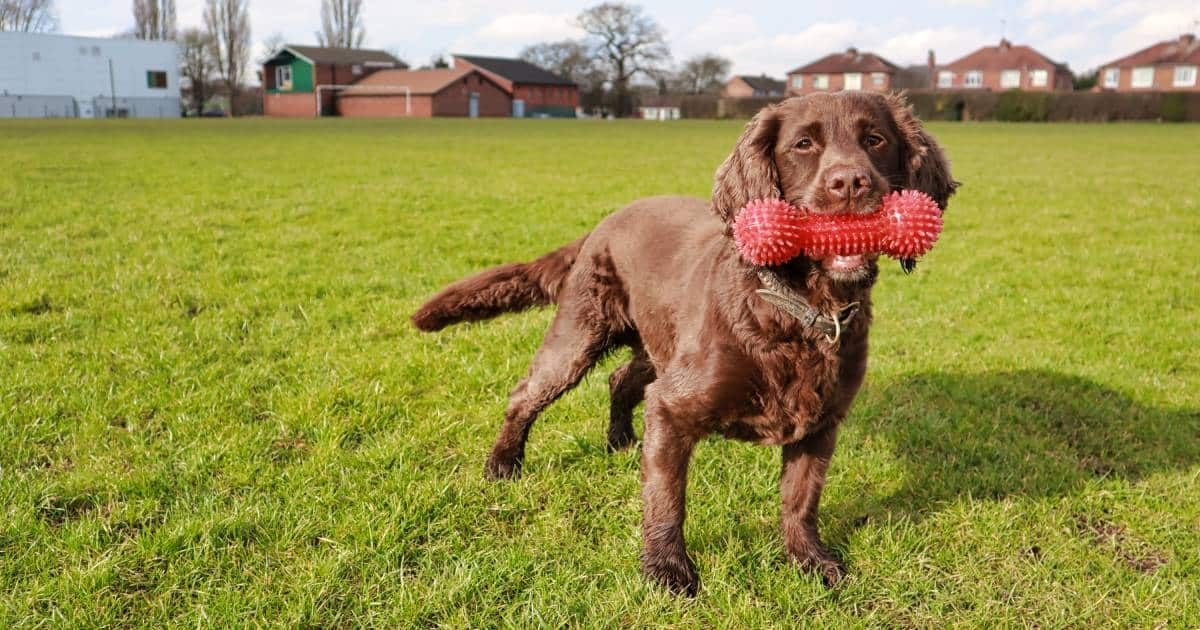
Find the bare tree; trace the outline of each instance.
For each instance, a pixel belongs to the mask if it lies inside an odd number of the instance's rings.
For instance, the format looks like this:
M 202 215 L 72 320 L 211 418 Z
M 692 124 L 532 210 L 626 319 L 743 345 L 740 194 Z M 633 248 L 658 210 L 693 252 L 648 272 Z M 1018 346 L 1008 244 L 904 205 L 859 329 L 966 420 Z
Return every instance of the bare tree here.
M 702 54 L 691 58 L 684 62 L 680 68 L 677 76 L 681 89 L 690 94 L 698 94 L 719 91 L 728 75 L 732 65 L 730 60 L 716 55 L 708 54 Z
M 323 46 L 347 48 L 357 48 L 361 47 L 365 38 L 365 30 L 362 19 L 362 0 L 322 0 L 321 11 L 322 30 L 316 34 L 319 42 Z
M 606 2 L 583 11 L 577 18 L 577 24 L 587 34 L 597 53 L 599 62 L 603 68 L 615 94 L 618 115 L 630 113 L 631 107 L 627 97 L 629 80 L 639 73 L 657 79 L 661 74 L 661 68 L 670 60 L 670 54 L 663 31 L 653 19 L 644 14 L 640 6 Z
M 248 0 L 206 0 L 204 17 L 207 33 L 212 41 L 213 56 L 216 63 L 216 69 L 228 92 L 230 116 L 236 111 L 235 102 L 243 80 L 250 50 L 251 33 L 248 12 Z
M 524 60 L 570 80 L 580 86 L 593 87 L 603 82 L 603 74 L 593 59 L 591 51 L 581 42 L 573 40 L 566 40 L 557 42 L 543 43 L 525 47 L 518 56 Z
M 189 83 L 189 94 L 190 108 L 198 114 L 202 114 L 206 102 L 210 95 L 210 87 L 216 64 L 213 54 L 214 47 L 211 36 L 206 32 L 197 28 L 190 28 L 183 31 L 179 40 L 180 60 L 180 75 Z
M 58 20 L 54 10 L 53 0 L 0 0 L 0 31 L 37 32 L 46 32 L 58 30 Z
M 262 58 L 255 60 L 261 63 L 267 61 L 287 43 L 285 36 L 279 31 L 273 33 L 261 41 L 262 53 Z
M 133 11 L 135 23 L 134 30 L 134 35 L 137 39 L 150 40 L 174 40 L 176 36 L 176 0 L 133 0 Z

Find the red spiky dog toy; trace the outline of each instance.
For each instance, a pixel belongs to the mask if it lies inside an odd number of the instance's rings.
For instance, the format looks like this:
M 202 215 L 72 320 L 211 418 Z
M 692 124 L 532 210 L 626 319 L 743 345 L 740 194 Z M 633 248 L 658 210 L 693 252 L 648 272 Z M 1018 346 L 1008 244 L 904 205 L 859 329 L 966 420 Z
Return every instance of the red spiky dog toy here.
M 831 255 L 847 256 L 879 252 L 898 259 L 910 259 L 919 257 L 930 251 L 943 226 L 941 211 L 935 201 L 923 192 L 912 190 L 892 192 L 883 199 L 879 209 L 869 214 L 813 215 L 807 213 L 780 199 L 755 200 L 747 204 L 734 222 L 734 236 L 738 251 L 746 261 L 756 265 L 779 265 L 803 253 L 812 259 Z

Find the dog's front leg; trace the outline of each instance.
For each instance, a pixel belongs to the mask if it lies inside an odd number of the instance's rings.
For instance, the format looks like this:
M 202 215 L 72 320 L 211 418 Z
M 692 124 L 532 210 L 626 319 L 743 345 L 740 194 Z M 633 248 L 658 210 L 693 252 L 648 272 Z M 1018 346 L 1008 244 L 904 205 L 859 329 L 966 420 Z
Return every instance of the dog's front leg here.
M 818 505 L 825 481 L 827 468 L 836 443 L 837 426 L 831 426 L 802 440 L 784 446 L 781 481 L 782 509 L 782 531 L 788 555 L 804 569 L 818 572 L 826 586 L 833 586 L 845 573 L 845 567 L 829 553 L 820 540 L 817 524 Z
M 685 498 L 688 464 L 696 438 L 683 427 L 676 425 L 677 420 L 659 397 L 650 395 L 647 400 L 642 456 L 643 535 L 641 561 L 644 574 L 652 581 L 662 585 L 674 592 L 694 596 L 699 589 L 699 579 L 695 566 L 686 551 L 683 535 L 683 525 L 685 517 Z

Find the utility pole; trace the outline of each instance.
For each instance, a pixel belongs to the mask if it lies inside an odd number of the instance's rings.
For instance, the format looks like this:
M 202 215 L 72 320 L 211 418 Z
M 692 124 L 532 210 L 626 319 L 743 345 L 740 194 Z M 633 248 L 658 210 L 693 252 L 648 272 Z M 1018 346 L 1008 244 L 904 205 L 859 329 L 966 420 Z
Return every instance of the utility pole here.
M 110 90 L 112 106 L 112 117 L 117 117 L 117 99 L 115 89 L 115 78 L 112 58 L 110 57 L 108 61 L 110 78 Z

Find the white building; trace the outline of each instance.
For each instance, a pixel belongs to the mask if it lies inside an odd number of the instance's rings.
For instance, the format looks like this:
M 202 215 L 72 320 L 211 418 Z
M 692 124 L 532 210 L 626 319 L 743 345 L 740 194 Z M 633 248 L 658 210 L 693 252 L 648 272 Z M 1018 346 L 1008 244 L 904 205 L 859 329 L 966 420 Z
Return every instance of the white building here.
M 70 117 L 91 118 L 114 117 L 180 117 L 179 59 L 175 42 L 83 37 L 40 33 L 0 32 L 0 118 L 27 117 Z

